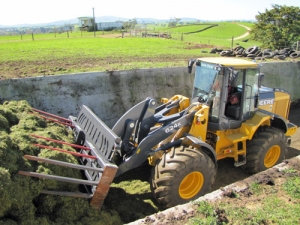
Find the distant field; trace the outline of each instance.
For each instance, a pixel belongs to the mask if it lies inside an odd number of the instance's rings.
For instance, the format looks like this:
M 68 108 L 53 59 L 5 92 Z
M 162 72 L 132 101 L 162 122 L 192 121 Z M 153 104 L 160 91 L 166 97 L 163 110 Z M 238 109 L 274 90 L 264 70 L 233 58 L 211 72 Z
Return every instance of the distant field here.
M 203 32 L 198 33 L 199 37 L 206 37 L 223 39 L 227 39 L 233 37 L 237 37 L 242 35 L 247 32 L 247 29 L 241 26 L 240 26 L 236 23 L 227 23 L 224 22 L 220 23 L 216 23 L 219 25 L 206 30 Z
M 171 35 L 173 39 L 186 41 L 189 42 L 194 42 L 204 44 L 219 46 L 231 47 L 232 43 L 231 38 L 237 38 L 243 35 L 247 32 L 246 28 L 240 25 L 246 26 L 250 28 L 254 25 L 254 23 L 244 22 L 216 22 L 214 23 L 209 23 L 192 25 L 188 25 L 180 26 L 172 28 L 161 27 L 155 29 L 150 26 L 146 26 L 152 28 L 154 32 L 160 32 L 160 33 L 164 32 Z M 255 45 L 261 45 L 258 42 L 250 40 L 247 42 L 242 42 L 243 40 L 247 40 L 251 36 L 247 36 L 247 37 L 237 40 L 233 44 L 237 43 L 245 47 L 249 47 Z M 209 27 L 214 24 L 218 25 L 200 32 L 196 32 L 204 29 Z M 184 34 L 188 32 L 190 34 Z
M 199 32 L 196 34 L 200 36 L 198 37 L 206 37 L 222 39 L 227 39 L 233 37 L 237 37 L 242 35 L 247 32 L 247 29 L 239 25 L 240 24 L 246 26 L 250 28 L 253 26 L 253 23 L 240 22 L 216 22 L 214 23 L 207 23 L 203 24 L 187 25 L 179 26 L 170 28 L 162 27 L 161 27 L 155 31 L 157 31 L 169 33 L 171 34 L 180 33 L 180 34 L 184 33 Z M 213 27 L 212 26 L 212 25 L 218 25 Z M 152 29 L 154 29 L 153 26 Z M 205 29 L 208 28 L 210 29 Z
M 31 34 L 12 36 L 0 36 L 0 79 L 5 79 L 15 77 L 23 77 L 45 75 L 94 71 L 121 70 L 143 68 L 186 66 L 188 59 L 205 56 L 217 56 L 214 54 L 204 53 L 204 50 L 208 52 L 214 47 L 229 49 L 239 44 L 246 48 L 255 45 L 260 44 L 252 41 L 244 42 L 240 40 L 231 41 L 232 36 L 238 36 L 247 33 L 246 29 L 234 23 L 229 23 L 221 22 L 218 26 L 208 29 L 203 32 L 183 35 L 184 32 L 191 32 L 203 29 L 206 25 L 199 25 L 183 26 L 166 30 L 162 30 L 159 32 L 169 32 L 172 38 L 168 39 L 151 37 L 146 38 L 130 36 L 130 33 L 125 33 L 124 38 L 120 32 L 96 32 L 96 38 L 93 32 L 78 32 L 55 34 L 33 34 L 33 38 Z M 146 31 L 151 33 L 155 29 Z
M 213 25 L 214 24 L 198 24 L 194 25 L 190 25 L 180 26 L 172 28 L 166 29 L 165 31 L 178 32 L 182 33 L 195 32 L 205 29 Z

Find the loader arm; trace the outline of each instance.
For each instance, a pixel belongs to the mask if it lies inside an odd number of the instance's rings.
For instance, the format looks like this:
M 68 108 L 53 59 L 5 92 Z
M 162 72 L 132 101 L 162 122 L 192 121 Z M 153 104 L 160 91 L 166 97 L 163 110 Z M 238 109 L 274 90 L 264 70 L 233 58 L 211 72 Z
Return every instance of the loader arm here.
M 193 120 L 195 112 L 186 114 L 186 111 L 182 111 L 182 112 L 175 114 L 167 116 L 161 116 L 161 114 L 157 117 L 155 117 L 156 113 L 153 117 L 158 123 L 164 124 L 159 128 L 149 133 L 140 143 L 135 150 L 133 154 L 122 163 L 119 166 L 116 176 L 119 176 L 127 171 L 137 167 L 141 165 L 148 157 L 154 149 L 153 149 L 157 144 L 170 136 L 175 133 L 181 128 L 185 126 L 189 126 Z M 180 145 L 181 142 L 176 142 L 176 145 Z M 175 147 L 170 145 L 169 147 Z M 167 111 L 169 110 L 164 110 Z

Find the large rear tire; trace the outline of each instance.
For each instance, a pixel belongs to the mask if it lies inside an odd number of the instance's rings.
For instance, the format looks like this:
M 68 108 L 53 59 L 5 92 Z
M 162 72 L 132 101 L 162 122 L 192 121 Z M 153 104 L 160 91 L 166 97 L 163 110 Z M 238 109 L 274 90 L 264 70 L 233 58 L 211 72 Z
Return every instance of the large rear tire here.
M 155 199 L 163 206 L 167 208 L 194 200 L 211 191 L 211 187 L 214 183 L 217 169 L 215 164 L 209 156 L 197 149 L 189 147 L 179 146 L 181 147 L 173 148 L 170 152 L 163 155 L 162 159 L 158 160 L 155 167 L 152 168 L 150 182 L 150 186 Z
M 247 151 L 246 158 L 247 162 L 244 168 L 246 171 L 253 174 L 266 170 L 283 161 L 287 152 L 287 141 L 284 133 L 280 130 L 276 128 L 272 127 L 262 127 L 255 135 L 252 140 L 247 142 Z

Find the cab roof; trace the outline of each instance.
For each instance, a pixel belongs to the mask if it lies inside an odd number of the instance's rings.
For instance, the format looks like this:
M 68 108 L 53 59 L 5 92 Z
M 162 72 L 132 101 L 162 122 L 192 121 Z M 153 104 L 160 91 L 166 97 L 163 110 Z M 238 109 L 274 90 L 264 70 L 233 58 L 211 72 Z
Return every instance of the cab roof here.
M 242 59 L 229 57 L 208 57 L 204 58 L 198 58 L 199 61 L 215 64 L 227 67 L 232 67 L 235 69 L 239 69 L 254 68 L 258 68 L 258 64 L 254 62 Z

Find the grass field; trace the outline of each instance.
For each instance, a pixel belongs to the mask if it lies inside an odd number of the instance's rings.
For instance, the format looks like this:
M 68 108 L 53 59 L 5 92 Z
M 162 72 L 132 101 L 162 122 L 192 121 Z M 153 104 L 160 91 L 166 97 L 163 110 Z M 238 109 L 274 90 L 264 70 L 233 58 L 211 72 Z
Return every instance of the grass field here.
M 183 33 L 200 31 L 201 30 L 209 27 L 215 24 L 216 26 L 210 28 L 204 31 L 197 33 L 200 37 L 205 37 L 218 38 L 218 39 L 222 38 L 226 39 L 239 36 L 247 32 L 246 28 L 243 27 L 238 25 L 239 23 L 222 22 L 218 22 L 218 23 L 205 24 L 201 25 L 202 24 L 184 26 L 180 26 L 173 28 L 166 29 L 163 31 L 174 33 Z
M 141 68 L 154 68 L 163 67 L 186 66 L 188 59 L 205 56 L 215 56 L 202 51 L 208 51 L 214 47 L 225 49 L 229 49 L 239 44 L 246 48 L 255 45 L 260 44 L 252 41 L 242 42 L 238 40 L 232 42 L 232 37 L 243 35 L 248 31 L 245 28 L 235 23 L 231 23 L 221 22 L 216 26 L 199 33 L 183 34 L 184 33 L 197 31 L 208 26 L 199 24 L 201 25 L 180 26 L 175 28 L 164 30 L 160 30 L 160 32 L 170 32 L 172 39 L 154 38 L 146 38 L 131 36 L 129 32 L 125 34 L 123 39 L 121 32 L 96 32 L 94 38 L 94 32 L 79 32 L 40 34 L 30 34 L 15 36 L 0 36 L 0 79 L 47 75 L 93 71 L 122 70 Z

